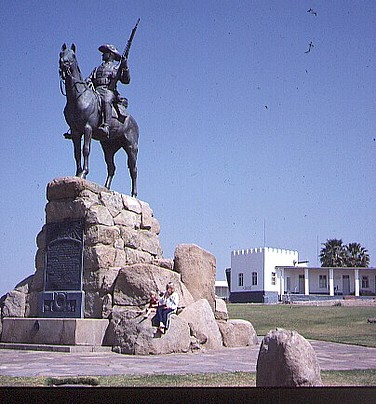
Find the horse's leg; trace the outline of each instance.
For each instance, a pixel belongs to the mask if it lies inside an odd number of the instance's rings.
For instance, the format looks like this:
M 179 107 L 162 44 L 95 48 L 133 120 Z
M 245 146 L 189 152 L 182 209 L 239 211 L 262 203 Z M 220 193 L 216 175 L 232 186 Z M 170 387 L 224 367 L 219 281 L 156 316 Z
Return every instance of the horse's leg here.
M 74 147 L 74 155 L 76 163 L 76 176 L 80 176 L 81 172 L 82 172 L 81 159 L 81 136 L 72 133 L 72 140 Z
M 110 190 L 111 186 L 112 180 L 114 176 L 116 168 L 115 165 L 114 160 L 114 156 L 117 150 L 113 146 L 109 145 L 105 145 L 101 143 L 104 154 L 105 160 L 107 167 L 107 178 L 105 183 L 105 187 Z
M 89 157 L 91 144 L 92 134 L 92 129 L 90 125 L 86 123 L 85 128 L 84 135 L 83 154 L 83 158 L 84 162 L 83 169 L 80 175 L 78 176 L 85 179 L 87 175 L 89 172 L 88 161 L 89 163 Z
M 127 153 L 128 157 L 128 166 L 130 174 L 132 185 L 131 196 L 133 197 L 137 197 L 137 168 L 136 164 L 137 160 L 138 149 L 137 145 L 128 145 L 128 146 L 124 148 Z

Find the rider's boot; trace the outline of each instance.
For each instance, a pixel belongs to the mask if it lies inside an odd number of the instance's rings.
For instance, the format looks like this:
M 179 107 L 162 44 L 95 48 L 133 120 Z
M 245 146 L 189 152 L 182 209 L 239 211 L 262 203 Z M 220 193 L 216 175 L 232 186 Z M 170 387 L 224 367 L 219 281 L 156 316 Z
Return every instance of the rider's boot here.
M 105 141 L 105 139 L 109 139 L 110 136 L 109 131 L 109 124 L 112 114 L 112 106 L 110 102 L 105 102 L 103 114 L 104 116 L 104 121 L 98 128 L 99 132 L 104 135 Z
M 109 124 L 105 123 L 103 123 L 98 127 L 98 131 L 102 134 L 104 138 L 103 140 L 109 139 Z
M 63 138 L 68 139 L 72 139 L 72 135 L 70 131 L 70 129 L 62 135 L 65 137 Z

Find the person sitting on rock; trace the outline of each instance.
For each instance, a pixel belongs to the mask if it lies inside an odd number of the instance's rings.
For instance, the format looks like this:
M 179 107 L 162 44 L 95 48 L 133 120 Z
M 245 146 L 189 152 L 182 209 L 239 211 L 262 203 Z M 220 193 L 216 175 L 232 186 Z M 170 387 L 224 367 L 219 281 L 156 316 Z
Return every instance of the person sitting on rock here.
M 146 319 L 148 318 L 150 314 L 155 314 L 158 307 L 159 299 L 157 293 L 153 291 L 152 290 L 149 294 L 150 297 L 149 304 L 145 311 L 144 319 Z
M 160 299 L 159 302 L 155 317 L 159 325 L 157 329 L 160 333 L 165 333 L 168 317 L 169 314 L 177 311 L 178 306 L 179 302 L 179 295 L 175 290 L 175 286 L 173 282 L 169 282 L 166 286 L 166 291 Z

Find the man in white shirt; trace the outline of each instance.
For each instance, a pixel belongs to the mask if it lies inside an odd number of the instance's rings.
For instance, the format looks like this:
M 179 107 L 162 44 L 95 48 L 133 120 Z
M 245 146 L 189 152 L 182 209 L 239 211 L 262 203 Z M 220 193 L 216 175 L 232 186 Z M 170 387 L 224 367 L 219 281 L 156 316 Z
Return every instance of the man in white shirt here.
M 167 320 L 169 314 L 176 311 L 178 307 L 179 301 L 179 296 L 175 289 L 173 282 L 169 282 L 166 286 L 166 291 L 162 297 L 160 298 L 159 303 L 156 314 L 156 319 L 159 323 L 158 330 L 159 332 L 164 333 L 166 328 Z

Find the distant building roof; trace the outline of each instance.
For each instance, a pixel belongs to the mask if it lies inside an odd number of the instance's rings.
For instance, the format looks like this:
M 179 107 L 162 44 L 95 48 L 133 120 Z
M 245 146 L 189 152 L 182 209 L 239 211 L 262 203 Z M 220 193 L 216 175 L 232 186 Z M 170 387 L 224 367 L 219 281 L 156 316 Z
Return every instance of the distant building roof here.
M 277 266 L 274 268 L 281 269 L 289 269 L 294 270 L 292 269 L 297 269 L 301 270 L 302 268 L 306 268 L 310 270 L 327 270 L 331 269 L 336 270 L 357 270 L 355 269 L 362 270 L 376 270 L 376 267 L 367 267 L 369 268 L 363 267 L 314 267 L 290 266 Z
M 215 282 L 215 286 L 218 287 L 228 287 L 228 284 L 226 280 L 216 280 Z

